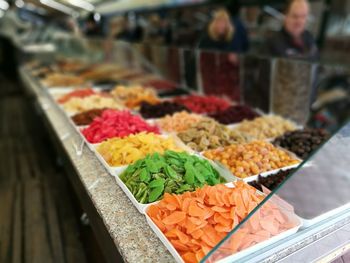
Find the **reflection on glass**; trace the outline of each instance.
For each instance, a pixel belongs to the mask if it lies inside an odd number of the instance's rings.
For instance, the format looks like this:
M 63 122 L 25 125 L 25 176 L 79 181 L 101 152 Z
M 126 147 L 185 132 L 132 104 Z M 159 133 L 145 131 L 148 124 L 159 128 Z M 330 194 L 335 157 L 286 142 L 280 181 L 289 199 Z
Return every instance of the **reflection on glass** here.
M 334 214 L 336 210 L 344 209 L 350 206 L 350 175 L 349 171 L 350 159 L 350 123 L 345 126 L 335 135 L 313 156 L 309 160 L 306 165 L 300 168 L 285 184 L 278 192 L 279 196 L 293 205 L 297 214 L 304 219 L 309 220 L 308 224 L 325 218 L 330 214 Z
M 224 53 L 203 51 L 198 53 L 199 69 L 199 76 L 203 92 L 206 94 L 213 94 L 217 95 L 226 96 L 230 98 L 234 101 L 240 102 L 240 82 L 239 73 L 240 75 L 239 66 L 239 58 L 237 54 L 231 53 Z
M 301 221 L 295 214 L 292 207 L 276 196 L 273 196 L 256 211 L 243 223 L 239 227 L 233 234 L 229 236 L 208 254 L 207 257 L 202 260 L 202 262 L 232 262 L 259 250 L 263 247 L 293 234 L 297 232 L 301 225 Z
M 327 142 L 297 170 L 287 178 L 285 182 L 283 183 L 272 192 L 265 188 L 263 190 L 267 195 L 265 199 L 256 207 L 250 213 L 245 219 L 241 218 L 241 223 L 237 226 L 216 246 L 206 255 L 202 262 L 231 262 L 242 258 L 257 251 L 262 248 L 298 232 L 301 227 L 306 228 L 331 216 L 350 208 L 350 176 L 349 172 L 350 156 L 350 122 L 345 126 Z
M 241 56 L 242 78 L 241 82 L 242 84 L 241 90 L 244 102 L 246 104 L 252 107 L 257 108 L 267 113 L 271 112 L 270 111 L 270 96 L 271 76 L 272 64 L 270 59 L 256 57 L 247 55 L 248 56 Z

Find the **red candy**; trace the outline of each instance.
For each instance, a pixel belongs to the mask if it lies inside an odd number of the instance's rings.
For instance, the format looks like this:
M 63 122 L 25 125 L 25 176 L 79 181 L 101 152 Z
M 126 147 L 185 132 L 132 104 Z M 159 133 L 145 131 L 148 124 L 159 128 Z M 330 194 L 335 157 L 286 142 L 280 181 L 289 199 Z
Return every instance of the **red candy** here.
M 139 116 L 131 114 L 129 111 L 105 110 L 100 117 L 95 118 L 93 122 L 86 128 L 82 132 L 86 139 L 91 143 L 99 143 L 109 138 L 118 137 L 122 138 L 127 136 L 131 134 L 136 134 L 142 132 L 151 132 L 159 134 L 159 129 L 155 126 L 151 126 L 147 123 Z
M 58 103 L 60 103 L 62 104 L 66 102 L 70 99 L 74 97 L 77 97 L 82 98 L 90 96 L 96 94 L 96 92 L 94 90 L 90 89 L 78 89 L 80 90 L 75 90 L 65 95 L 58 99 Z
M 182 97 L 178 97 L 174 99 L 174 101 L 180 104 L 184 105 L 193 112 L 201 114 L 206 113 L 211 113 L 224 110 L 230 107 L 230 102 L 222 98 L 221 98 L 214 96 L 207 96 L 189 95 L 191 96 Z

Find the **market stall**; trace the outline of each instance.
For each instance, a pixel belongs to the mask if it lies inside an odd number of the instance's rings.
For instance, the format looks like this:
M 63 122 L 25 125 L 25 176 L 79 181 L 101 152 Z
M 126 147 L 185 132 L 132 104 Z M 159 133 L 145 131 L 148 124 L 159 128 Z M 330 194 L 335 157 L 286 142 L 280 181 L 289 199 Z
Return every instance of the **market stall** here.
M 315 204 L 310 203 L 304 211 L 299 205 L 305 203 L 302 194 L 288 190 L 303 184 L 303 173 L 309 178 L 320 171 L 304 170 L 319 166 L 332 149 L 339 149 L 338 156 L 331 161 L 339 170 L 324 171 L 318 178 L 335 177 L 346 190 L 350 182 L 346 169 L 346 150 L 349 145 L 347 126 L 328 142 L 330 134 L 320 129 L 305 128 L 309 108 L 305 104 L 311 97 L 314 65 L 275 59 L 271 81 L 248 90 L 238 83 L 249 83 L 245 76 L 252 67 L 243 67 L 250 57 L 240 57 L 240 62 L 232 70 L 207 79 L 210 57 L 225 60 L 224 54 L 197 54 L 201 64 L 195 66 L 200 77 L 200 90 L 194 91 L 159 73 L 157 65 L 145 61 L 144 56 L 132 49 L 116 44 L 113 51 L 114 63 L 78 60 L 37 61 L 25 64 L 20 71 L 22 80 L 52 134 L 53 140 L 71 171 L 70 179 L 90 220 L 93 229 L 108 262 L 116 262 L 120 254 L 125 262 L 207 262 L 220 261 L 264 262 L 280 260 L 312 252 L 314 247 L 321 246 L 325 237 L 339 236 L 322 255 L 326 256 L 345 245 L 349 236 L 341 239 L 339 233 L 347 229 L 350 222 L 349 205 L 350 197 L 348 191 L 339 191 L 338 202 L 322 201 L 322 191 L 316 193 L 323 210 L 311 211 Z M 243 78 L 226 87 L 218 96 L 208 83 L 220 83 L 234 72 Z M 285 84 L 285 76 L 294 77 L 302 69 L 299 82 Z M 254 99 L 254 92 L 268 98 L 268 102 Z M 286 74 L 281 67 L 293 69 Z M 294 112 L 289 112 L 290 107 L 295 107 Z M 317 153 L 313 152 L 326 143 Z M 335 181 L 326 181 L 323 186 Z M 283 186 L 279 185 L 288 177 Z M 243 70 L 237 73 L 237 67 Z M 340 143 L 344 148 L 340 152 Z

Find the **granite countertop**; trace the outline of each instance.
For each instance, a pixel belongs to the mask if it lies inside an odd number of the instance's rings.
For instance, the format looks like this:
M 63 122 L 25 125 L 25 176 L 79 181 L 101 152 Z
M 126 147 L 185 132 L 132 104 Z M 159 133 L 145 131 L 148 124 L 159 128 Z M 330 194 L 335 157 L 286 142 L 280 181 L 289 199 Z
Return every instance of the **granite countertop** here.
M 68 122 L 67 118 L 59 108 L 51 99 L 46 91 L 22 68 L 20 72 L 25 85 L 35 94 L 39 105 L 49 121 L 67 153 L 70 160 L 74 165 L 80 180 L 82 184 L 86 189 L 98 213 L 103 220 L 105 226 L 114 242 L 115 247 L 123 258 L 125 262 L 175 262 L 175 260 L 148 225 L 145 216 L 139 213 L 123 191 L 117 184 L 114 179 L 105 169 L 88 147 L 84 144 L 82 155 L 78 155 L 73 144 L 81 145 L 82 141 L 81 137 L 72 125 Z

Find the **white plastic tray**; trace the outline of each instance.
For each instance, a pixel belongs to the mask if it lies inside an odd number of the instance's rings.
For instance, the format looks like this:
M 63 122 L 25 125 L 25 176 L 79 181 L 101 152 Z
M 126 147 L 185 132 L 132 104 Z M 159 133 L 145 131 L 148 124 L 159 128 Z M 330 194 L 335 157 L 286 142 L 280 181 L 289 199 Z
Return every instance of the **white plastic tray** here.
M 138 202 L 131 192 L 124 183 L 119 177 L 122 172 L 128 167 L 126 166 L 122 166 L 124 167 L 115 167 L 108 169 L 110 172 L 115 178 L 118 184 L 129 198 L 131 201 L 133 203 L 140 213 L 145 214 L 145 211 L 147 207 L 153 203 L 146 204 L 142 204 Z M 228 183 L 237 181 L 237 180 L 233 175 L 228 173 L 220 168 L 218 165 L 211 161 L 209 161 L 213 168 L 217 170 L 220 176 L 224 178 Z M 200 158 L 202 158 L 200 156 L 196 155 Z
M 126 167 L 129 165 L 115 166 L 110 166 L 103 157 L 98 151 L 97 148 L 100 143 L 96 144 L 90 144 L 93 149 L 93 150 L 97 157 L 106 168 L 106 169 L 110 171 L 113 170 L 118 169 L 121 167 Z M 181 148 L 184 151 L 190 154 L 194 152 L 188 147 L 181 142 L 178 138 L 173 136 L 174 135 L 168 135 L 162 134 L 160 135 L 164 138 L 167 138 L 172 137 L 176 145 L 177 146 Z
M 225 258 L 217 262 L 224 263 L 234 262 L 248 255 L 254 253 L 258 251 L 264 247 L 268 246 L 278 241 L 288 237 L 296 233 L 302 225 L 302 220 L 292 212 L 284 211 L 283 210 L 283 214 L 287 216 L 291 221 L 295 222 L 296 226 L 275 236 L 257 244 L 250 247 Z M 158 237 L 167 248 L 172 255 L 178 263 L 185 263 L 181 257 L 177 251 L 170 242 L 156 225 L 149 216 L 145 213 L 146 219 L 149 225 Z M 146 212 L 147 207 L 145 211 Z
M 250 254 L 258 252 L 260 250 L 265 247 L 269 246 L 274 243 L 286 238 L 294 234 L 302 227 L 303 223 L 301 219 L 297 216 L 291 212 L 287 211 L 283 211 L 282 213 L 287 216 L 290 220 L 296 223 L 295 227 L 281 233 L 268 239 L 250 247 L 218 261 L 216 262 L 221 263 L 227 263 L 234 262 Z
M 103 157 L 98 151 L 97 148 L 100 144 L 92 144 L 93 151 L 95 154 L 97 158 L 102 164 L 108 172 L 109 172 L 114 176 L 113 172 L 114 173 L 116 171 L 124 171 L 128 166 L 129 165 L 115 166 L 110 166 Z
M 287 166 L 273 170 L 261 173 L 260 174 L 240 179 L 247 183 L 255 181 L 258 179 L 259 175 L 263 177 L 267 177 L 275 174 L 281 171 L 283 171 L 291 169 L 298 167 L 300 163 L 292 165 L 288 166 Z
M 115 178 L 117 183 L 121 188 L 133 204 L 141 214 L 145 214 L 146 208 L 153 203 L 147 204 L 142 204 L 137 201 L 137 200 L 128 188 L 120 178 L 119 176 L 122 174 L 127 167 L 123 168 L 125 169 L 122 169 L 111 171 L 111 175 Z
M 264 177 L 274 174 L 282 170 L 286 170 L 298 167 L 302 161 L 300 158 L 299 158 L 293 153 L 285 149 L 278 146 L 274 146 L 277 148 L 285 152 L 290 156 L 295 159 L 299 161 L 299 163 L 288 166 L 283 167 L 268 171 L 267 171 L 254 175 L 245 178 L 241 178 L 233 174 L 234 177 L 238 180 L 242 180 L 245 182 L 251 182 L 257 180 L 258 176 L 260 175 Z M 231 173 L 229 169 L 223 164 L 219 163 L 221 162 L 211 160 L 205 157 L 203 153 L 205 152 L 201 152 L 200 155 L 201 157 L 211 161 L 217 163 L 217 165 Z

